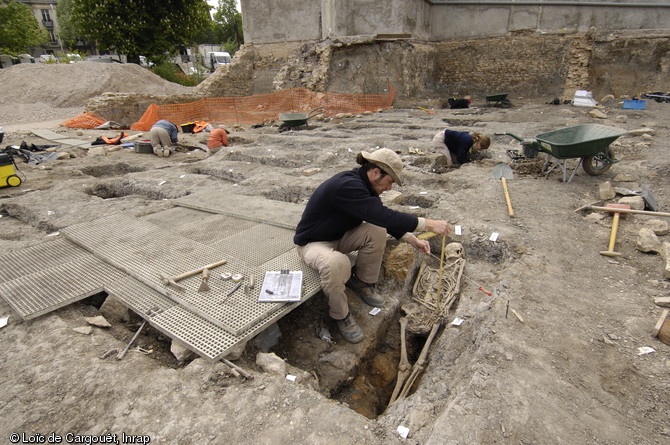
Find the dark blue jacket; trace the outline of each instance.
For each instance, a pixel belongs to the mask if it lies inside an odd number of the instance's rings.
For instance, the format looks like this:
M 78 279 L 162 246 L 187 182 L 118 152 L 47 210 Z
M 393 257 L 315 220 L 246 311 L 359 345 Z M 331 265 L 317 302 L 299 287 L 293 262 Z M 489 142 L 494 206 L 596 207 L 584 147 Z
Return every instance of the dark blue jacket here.
M 386 228 L 387 232 L 397 239 L 401 238 L 405 233 L 414 231 L 418 224 L 418 216 L 392 210 L 384 206 L 381 200 L 370 184 L 366 171 L 362 168 L 356 168 L 349 171 L 339 173 L 324 182 L 314 191 L 307 204 L 300 221 L 297 226 L 294 238 L 294 243 L 300 246 L 317 241 L 333 241 L 341 239 L 346 232 L 360 225 L 363 221 Z
M 468 154 L 469 150 L 473 144 L 473 138 L 469 133 L 465 132 L 452 131 L 447 129 L 445 132 L 445 142 L 450 152 L 456 155 L 456 159 L 458 163 L 462 164 L 470 162 Z

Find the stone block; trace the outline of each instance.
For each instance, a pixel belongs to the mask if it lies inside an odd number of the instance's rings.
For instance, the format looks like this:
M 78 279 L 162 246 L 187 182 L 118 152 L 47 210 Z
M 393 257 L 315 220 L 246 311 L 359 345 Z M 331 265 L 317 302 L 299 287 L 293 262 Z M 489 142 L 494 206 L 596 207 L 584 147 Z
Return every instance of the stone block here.
M 647 253 L 650 252 L 659 252 L 661 248 L 661 243 L 654 231 L 648 228 L 643 228 L 639 231 L 636 246 L 639 251 Z
M 256 357 L 256 364 L 265 372 L 271 374 L 275 374 L 285 376 L 287 371 L 287 366 L 283 359 L 282 359 L 273 353 L 267 353 L 259 352 Z
M 595 118 L 602 119 L 607 119 L 608 117 L 606 114 L 599 110 L 593 110 L 588 113 L 588 114 L 593 117 Z
M 660 247 L 659 252 L 658 252 L 665 261 L 667 261 L 670 257 L 670 243 L 668 242 L 663 242 Z
M 129 308 L 122 303 L 112 295 L 108 295 L 104 302 L 100 308 L 100 312 L 102 316 L 109 320 L 116 321 L 129 322 Z
M 86 317 L 85 319 L 89 324 L 94 326 L 108 328 L 112 326 L 103 316 L 97 316 L 93 317 Z
M 247 343 L 248 342 L 242 342 L 233 347 L 225 357 L 228 360 L 235 361 L 233 360 L 238 360 L 242 355 L 246 347 Z
M 606 181 L 608 182 L 601 183 L 599 186 L 599 198 L 602 200 L 609 200 L 615 198 L 616 194 L 616 192 L 614 188 L 611 183 L 612 182 Z
M 196 354 L 179 342 L 174 340 L 173 340 L 171 344 L 170 350 L 173 355 L 178 361 L 182 362 L 195 357 Z
M 631 209 L 636 210 L 644 210 L 645 206 L 645 200 L 640 196 L 627 196 L 622 198 L 617 202 L 620 204 L 624 204 L 630 206 Z
M 638 180 L 638 178 L 628 173 L 620 173 L 612 180 L 615 182 L 634 182 Z
M 93 330 L 92 326 L 80 326 L 82 327 L 77 327 L 73 328 L 73 331 L 86 335 L 90 335 L 93 331 Z
M 391 203 L 395 204 L 399 204 L 403 201 L 404 197 L 403 193 L 400 192 L 395 190 L 391 190 L 384 192 L 381 196 L 383 203 L 387 205 Z
M 661 236 L 669 234 L 669 223 L 665 220 L 653 219 L 645 222 L 645 226 L 653 231 L 657 236 Z

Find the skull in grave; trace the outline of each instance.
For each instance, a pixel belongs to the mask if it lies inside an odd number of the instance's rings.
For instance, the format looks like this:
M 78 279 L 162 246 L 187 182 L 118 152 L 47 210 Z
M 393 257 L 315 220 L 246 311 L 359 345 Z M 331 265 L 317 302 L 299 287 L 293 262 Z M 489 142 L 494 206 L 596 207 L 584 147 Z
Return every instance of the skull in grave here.
M 445 246 L 445 256 L 447 259 L 454 258 L 462 258 L 464 254 L 464 249 L 461 243 L 456 242 L 452 242 Z

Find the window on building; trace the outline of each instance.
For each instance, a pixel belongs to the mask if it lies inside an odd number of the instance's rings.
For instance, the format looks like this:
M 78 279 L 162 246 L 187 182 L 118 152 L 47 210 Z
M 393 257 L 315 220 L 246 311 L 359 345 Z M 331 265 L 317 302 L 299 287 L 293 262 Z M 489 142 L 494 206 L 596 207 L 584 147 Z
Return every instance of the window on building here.
M 50 37 L 50 42 L 53 43 L 57 43 L 57 40 L 54 32 L 53 31 L 49 31 Z
M 42 20 L 45 22 L 50 22 L 52 21 L 50 17 L 50 11 L 46 9 L 42 9 L 41 12 L 42 16 Z

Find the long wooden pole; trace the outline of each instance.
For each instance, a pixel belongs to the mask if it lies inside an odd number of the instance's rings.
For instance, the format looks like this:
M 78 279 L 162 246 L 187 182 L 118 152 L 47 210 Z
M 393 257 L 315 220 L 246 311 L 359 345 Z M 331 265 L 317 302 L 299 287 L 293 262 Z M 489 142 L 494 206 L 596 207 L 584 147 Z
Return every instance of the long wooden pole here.
M 611 207 L 604 207 L 587 205 L 579 208 L 574 211 L 577 212 L 584 210 L 604 211 L 611 213 L 620 213 L 637 214 L 653 216 L 666 217 L 670 217 L 670 213 L 662 212 L 649 211 L 630 209 L 623 209 Z

